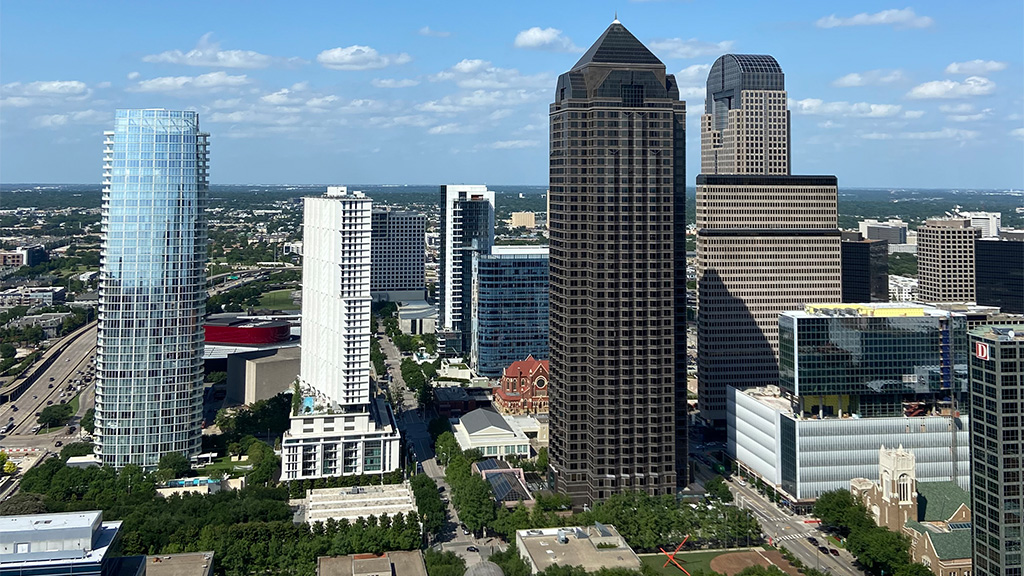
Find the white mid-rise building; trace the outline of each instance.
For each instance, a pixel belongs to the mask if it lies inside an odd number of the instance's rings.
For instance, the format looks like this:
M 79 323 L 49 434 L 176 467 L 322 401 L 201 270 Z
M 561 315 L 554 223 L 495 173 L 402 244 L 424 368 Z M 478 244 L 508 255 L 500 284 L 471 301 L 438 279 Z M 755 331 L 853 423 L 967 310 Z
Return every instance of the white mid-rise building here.
M 302 402 L 283 441 L 283 480 L 343 475 L 391 472 L 399 466 L 399 431 L 390 407 L 375 395 L 370 379 L 369 362 L 370 339 L 371 215 L 372 201 L 360 192 L 348 192 L 345 187 L 329 187 L 326 196 L 304 199 L 303 340 L 299 380 L 303 395 Z
M 980 229 L 982 238 L 996 238 L 1000 236 L 1001 220 L 1001 212 L 959 212 L 958 217 L 970 219 L 972 227 Z
M 894 275 L 889 275 L 889 300 L 892 302 L 911 302 L 918 300 L 918 281 L 916 278 Z

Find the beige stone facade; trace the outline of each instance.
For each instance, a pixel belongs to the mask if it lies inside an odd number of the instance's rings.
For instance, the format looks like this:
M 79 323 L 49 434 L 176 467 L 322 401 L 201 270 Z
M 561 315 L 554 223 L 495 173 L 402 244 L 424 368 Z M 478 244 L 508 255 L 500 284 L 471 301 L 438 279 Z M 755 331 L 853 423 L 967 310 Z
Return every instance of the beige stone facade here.
M 974 245 L 975 239 L 980 237 L 981 230 L 971 226 L 971 219 L 951 219 L 945 220 L 933 219 L 918 228 L 918 266 L 919 280 L 918 293 L 921 300 L 928 303 L 945 302 L 975 302 L 975 276 Z

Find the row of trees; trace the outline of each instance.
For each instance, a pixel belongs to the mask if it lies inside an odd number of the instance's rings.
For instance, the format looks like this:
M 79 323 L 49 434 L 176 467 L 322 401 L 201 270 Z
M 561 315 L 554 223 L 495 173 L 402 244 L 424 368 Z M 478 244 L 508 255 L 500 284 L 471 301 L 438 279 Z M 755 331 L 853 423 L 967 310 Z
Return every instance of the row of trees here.
M 412 477 L 410 484 L 413 491 L 417 509 L 422 519 L 425 533 L 434 535 L 439 534 L 446 521 L 447 513 L 446 507 L 442 501 L 438 491 L 438 487 L 435 481 L 425 474 L 417 474 Z
M 427 406 L 431 404 L 434 398 L 433 389 L 430 381 L 436 374 L 436 368 L 431 364 L 419 364 L 407 356 L 402 361 L 400 367 L 403 379 L 407 388 L 415 392 L 417 396 L 417 400 L 420 406 Z M 428 376 L 425 369 L 432 374 Z
M 913 576 L 931 573 L 926 566 L 913 563 L 910 554 L 910 542 L 906 537 L 876 524 L 865 506 L 848 491 L 839 489 L 821 494 L 814 505 L 814 514 L 821 520 L 824 527 L 846 538 L 846 547 L 871 574 L 891 574 L 895 576 Z

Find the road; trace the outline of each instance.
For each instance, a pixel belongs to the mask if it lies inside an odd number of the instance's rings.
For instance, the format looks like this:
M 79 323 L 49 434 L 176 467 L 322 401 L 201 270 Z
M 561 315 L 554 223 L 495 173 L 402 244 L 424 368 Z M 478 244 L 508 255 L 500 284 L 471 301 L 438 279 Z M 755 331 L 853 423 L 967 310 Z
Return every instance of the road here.
M 735 498 L 735 504 L 739 507 L 750 511 L 757 519 L 761 525 L 765 535 L 777 546 L 784 546 L 807 566 L 838 576 L 864 576 L 863 572 L 853 566 L 854 557 L 845 550 L 829 544 L 827 535 L 818 529 L 811 516 L 798 516 L 786 509 L 779 508 L 748 485 L 742 485 L 737 477 L 728 483 Z M 829 548 L 838 550 L 839 556 L 823 554 L 806 539 L 813 536 L 822 544 Z
M 3 438 L 3 445 L 10 448 L 27 447 L 52 448 L 63 429 L 47 435 L 32 435 L 30 429 L 36 425 L 36 413 L 41 411 L 48 405 L 70 400 L 74 396 L 68 395 L 67 387 L 92 369 L 92 359 L 95 355 L 96 345 L 96 326 L 94 325 L 74 336 L 73 340 L 37 378 L 16 401 L 0 405 L 0 424 L 5 424 L 13 419 L 16 425 L 14 431 Z M 88 390 L 83 393 L 78 414 L 79 418 L 92 403 L 92 386 L 88 386 Z

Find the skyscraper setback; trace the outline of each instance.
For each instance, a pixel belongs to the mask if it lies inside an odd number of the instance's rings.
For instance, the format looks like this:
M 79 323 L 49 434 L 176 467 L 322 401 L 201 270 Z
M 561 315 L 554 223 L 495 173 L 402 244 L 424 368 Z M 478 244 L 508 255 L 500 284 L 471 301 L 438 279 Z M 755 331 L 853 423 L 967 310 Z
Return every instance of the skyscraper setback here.
M 685 315 L 676 313 L 676 282 L 685 276 L 684 256 L 685 112 L 674 77 L 666 72 L 666 67 L 616 19 L 570 71 L 560 75 L 550 113 L 550 273 L 551 459 L 556 489 L 571 496 L 576 506 L 597 501 L 624 490 L 640 490 L 653 494 L 674 493 L 678 482 L 686 480 L 685 402 L 677 406 L 677 385 L 685 399 L 685 350 Z
M 719 426 L 725 423 L 727 386 L 748 387 L 778 384 L 778 320 L 780 312 L 800 309 L 808 302 L 833 303 L 841 300 L 841 265 L 840 232 L 837 228 L 837 182 L 835 176 L 791 176 L 790 122 L 783 70 L 772 56 L 727 54 L 716 60 L 708 76 L 705 112 L 701 120 L 701 173 L 697 179 L 696 211 L 698 235 L 698 373 L 699 407 L 703 418 Z
M 103 173 L 102 254 L 100 281 L 95 425 L 97 451 L 104 464 L 120 468 L 131 463 L 153 470 L 163 455 L 177 452 L 189 457 L 200 453 L 203 387 L 203 317 L 205 312 L 207 243 L 206 210 L 208 186 L 207 161 L 208 135 L 200 131 L 197 112 L 154 109 L 116 110 L 114 131 L 105 132 Z

